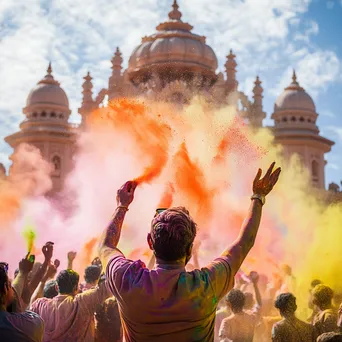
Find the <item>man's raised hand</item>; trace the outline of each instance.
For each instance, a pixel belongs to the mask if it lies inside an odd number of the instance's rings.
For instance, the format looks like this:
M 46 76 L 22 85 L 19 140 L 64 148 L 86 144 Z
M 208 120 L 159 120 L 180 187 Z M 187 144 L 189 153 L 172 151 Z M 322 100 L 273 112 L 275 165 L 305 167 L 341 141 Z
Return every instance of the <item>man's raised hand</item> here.
M 54 243 L 52 242 L 48 242 L 43 246 L 42 251 L 43 253 L 45 258 L 45 262 L 50 262 L 52 258 L 53 252 L 53 247 Z
M 68 261 L 72 261 L 71 262 L 76 258 L 77 252 L 73 251 L 69 251 L 67 255 Z
M 134 193 L 137 186 L 137 183 L 133 181 L 127 181 L 117 192 L 117 205 L 119 206 L 128 207 L 132 202 L 134 198 Z
M 260 168 L 253 182 L 253 193 L 259 195 L 265 196 L 272 190 L 274 186 L 277 182 L 281 171 L 280 167 L 273 171 L 274 165 L 275 167 L 275 162 L 273 162 L 269 168 L 265 175 L 262 179 L 260 179 L 262 172 Z

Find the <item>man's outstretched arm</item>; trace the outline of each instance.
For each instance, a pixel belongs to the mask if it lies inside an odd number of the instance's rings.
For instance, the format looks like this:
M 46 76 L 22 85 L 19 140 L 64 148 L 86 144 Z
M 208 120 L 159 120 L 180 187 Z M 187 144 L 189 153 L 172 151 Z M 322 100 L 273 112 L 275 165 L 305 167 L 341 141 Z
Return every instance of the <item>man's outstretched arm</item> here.
M 104 270 L 110 258 L 117 246 L 120 238 L 121 232 L 122 227 L 125 216 L 129 206 L 134 198 L 134 194 L 137 184 L 137 183 L 130 181 L 124 184 L 117 192 L 117 207 L 111 220 L 108 226 L 104 232 L 100 241 L 99 248 L 99 256 L 102 263 Z
M 261 219 L 263 205 L 265 200 L 265 196 L 271 191 L 278 180 L 281 170 L 279 167 L 274 172 L 273 169 L 276 163 L 272 163 L 265 175 L 262 179 L 260 179 L 262 171 L 259 169 L 253 183 L 253 191 L 252 202 L 250 206 L 248 214 L 242 226 L 238 237 L 235 241 L 223 254 L 223 256 L 229 255 L 235 260 L 231 260 L 234 264 L 234 270 L 237 271 L 253 246 L 256 238 Z

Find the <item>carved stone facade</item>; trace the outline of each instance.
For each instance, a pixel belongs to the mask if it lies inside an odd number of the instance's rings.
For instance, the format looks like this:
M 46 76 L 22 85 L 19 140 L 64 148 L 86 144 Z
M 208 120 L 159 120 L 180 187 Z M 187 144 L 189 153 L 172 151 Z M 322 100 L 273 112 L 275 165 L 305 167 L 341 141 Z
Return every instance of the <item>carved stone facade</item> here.
M 20 131 L 4 139 L 15 149 L 23 142 L 33 144 L 39 148 L 44 158 L 53 164 L 54 170 L 52 175 L 55 193 L 62 188 L 65 177 L 72 168 L 72 158 L 78 131 L 82 129 L 90 112 L 102 105 L 106 96 L 111 100 L 121 97 L 145 97 L 156 100 L 175 103 L 181 106 L 186 105 L 194 95 L 201 94 L 214 106 L 233 105 L 241 117 L 253 127 L 260 128 L 266 115 L 263 109 L 263 92 L 262 83 L 258 76 L 256 77 L 252 101 L 238 89 L 236 57 L 231 49 L 226 58 L 225 73 L 217 72 L 218 62 L 215 54 L 211 47 L 206 44 L 206 37 L 192 33 L 193 26 L 182 21 L 182 14 L 175 0 L 167 21 L 158 25 L 155 34 L 142 38 L 142 43 L 131 53 L 127 70 L 122 70 L 123 58 L 118 47 L 112 59 L 112 73 L 108 82 L 108 87 L 102 89 L 94 98 L 92 78 L 89 72 L 84 78 L 82 104 L 78 111 L 82 117 L 82 124 L 78 128 L 68 122 L 70 112 L 68 98 L 58 82 L 54 80 L 50 64 L 47 74 L 29 94 L 24 112 L 26 119 L 20 124 Z M 324 190 L 324 171 L 325 163 L 324 154 L 330 151 L 333 142 L 320 136 L 316 125 L 317 115 L 315 105 L 310 96 L 300 87 L 294 74 L 292 82 L 277 99 L 272 117 L 275 122 L 273 129 L 276 141 L 284 147 L 284 152 L 289 156 L 295 153 L 300 155 L 305 166 L 310 170 L 314 186 Z M 0 166 L 0 178 L 3 173 Z

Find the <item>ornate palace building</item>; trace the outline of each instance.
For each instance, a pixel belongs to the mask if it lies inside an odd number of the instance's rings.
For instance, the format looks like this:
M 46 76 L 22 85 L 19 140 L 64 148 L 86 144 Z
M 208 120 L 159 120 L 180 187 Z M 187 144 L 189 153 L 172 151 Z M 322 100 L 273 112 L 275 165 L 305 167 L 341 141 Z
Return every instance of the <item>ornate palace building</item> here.
M 83 122 L 90 112 L 101 105 L 106 96 L 109 100 L 121 97 L 135 97 L 142 96 L 157 100 L 168 101 L 182 105 L 187 104 L 194 94 L 200 94 L 217 106 L 228 104 L 236 105 L 239 115 L 252 126 L 261 127 L 266 114 L 263 110 L 263 90 L 260 79 L 256 77 L 252 100 L 240 91 L 237 79 L 235 55 L 230 50 L 225 63 L 225 73 L 217 73 L 218 61 L 213 49 L 206 44 L 206 37 L 192 33 L 193 26 L 182 21 L 182 14 L 176 1 L 174 1 L 168 20 L 158 25 L 154 34 L 142 38 L 141 44 L 135 48 L 129 59 L 128 68 L 124 70 L 122 66 L 123 60 L 118 47 L 112 59 L 112 73 L 108 81 L 108 85 L 95 96 L 92 91 L 92 78 L 89 72 L 84 78 L 82 103 L 79 109 Z M 30 91 L 23 113 L 26 117 L 20 125 L 20 130 L 4 139 L 14 150 L 22 143 L 28 143 L 38 147 L 44 158 L 54 164 L 53 180 L 55 192 L 63 187 L 63 180 L 72 167 L 72 159 L 77 133 L 83 127 L 71 124 L 68 120 L 71 112 L 67 95 L 53 76 L 50 64 L 46 76 Z M 273 129 L 276 142 L 282 145 L 287 155 L 298 154 L 306 168 L 311 172 L 313 185 L 321 189 L 325 189 L 325 153 L 329 152 L 334 142 L 319 135 L 319 129 L 316 124 L 318 115 L 313 100 L 300 85 L 294 71 L 291 84 L 276 99 L 272 116 L 274 123 Z M 329 186 L 332 191 L 339 192 L 339 188 L 335 183 Z

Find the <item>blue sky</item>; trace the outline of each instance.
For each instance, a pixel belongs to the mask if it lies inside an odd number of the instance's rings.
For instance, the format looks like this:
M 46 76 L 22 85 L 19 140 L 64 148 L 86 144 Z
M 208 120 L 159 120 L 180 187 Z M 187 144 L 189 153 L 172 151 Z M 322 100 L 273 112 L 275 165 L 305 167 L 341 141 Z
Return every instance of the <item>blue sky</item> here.
M 327 154 L 326 183 L 333 181 L 338 183 L 342 178 L 342 111 L 342 0 L 327 1 L 323 0 L 178 0 L 184 20 L 194 26 L 193 32 L 206 36 L 208 44 L 212 46 L 218 57 L 220 71 L 224 71 L 225 57 L 232 47 L 237 57 L 239 88 L 250 96 L 256 74 L 260 76 L 264 90 L 264 107 L 268 116 L 265 125 L 272 124 L 270 117 L 275 99 L 290 82 L 292 69 L 296 69 L 299 82 L 314 99 L 319 116 L 318 124 L 322 134 L 336 142 L 331 153 Z M 77 110 L 80 104 L 83 78 L 88 70 L 92 72 L 95 93 L 107 86 L 111 70 L 110 60 L 117 45 L 122 49 L 125 67 L 133 48 L 140 43 L 141 37 L 153 33 L 157 24 L 165 20 L 172 4 L 171 0 L 77 0 L 71 2 L 64 0 L 1 0 L 0 6 L 0 161 L 9 166 L 8 157 L 12 150 L 2 141 L 4 137 L 16 131 L 24 117 L 21 111 L 31 88 L 44 76 L 48 61 L 52 61 L 55 76 L 67 93 L 73 113 L 72 121 L 80 120 Z

